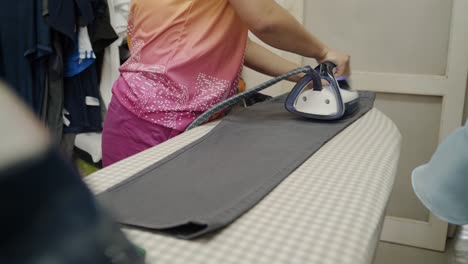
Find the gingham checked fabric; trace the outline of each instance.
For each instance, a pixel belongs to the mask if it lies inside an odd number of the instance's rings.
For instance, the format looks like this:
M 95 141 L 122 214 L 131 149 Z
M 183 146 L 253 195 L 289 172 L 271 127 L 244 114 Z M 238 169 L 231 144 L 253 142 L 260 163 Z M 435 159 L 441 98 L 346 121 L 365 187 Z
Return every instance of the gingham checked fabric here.
M 186 241 L 154 233 L 128 228 L 123 228 L 129 238 L 147 251 L 147 263 L 194 264 L 226 263 L 239 264 L 247 263 L 264 264 L 306 264 L 310 263 L 329 264 L 345 264 L 372 263 L 373 258 L 381 230 L 386 207 L 392 188 L 400 152 L 401 136 L 393 122 L 375 108 L 369 112 L 325 145 L 252 209 L 232 224 L 215 234 L 198 240 Z M 169 154 L 199 138 L 213 128 L 217 124 L 209 124 L 192 130 L 151 149 L 136 155 L 87 177 L 86 181 L 95 193 L 102 192 Z

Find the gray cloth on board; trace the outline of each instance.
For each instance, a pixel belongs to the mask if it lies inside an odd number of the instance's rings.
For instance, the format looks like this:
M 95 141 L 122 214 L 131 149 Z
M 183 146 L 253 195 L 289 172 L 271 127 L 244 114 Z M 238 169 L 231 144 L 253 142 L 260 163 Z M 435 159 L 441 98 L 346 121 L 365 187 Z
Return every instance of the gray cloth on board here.
M 375 94 L 371 92 L 360 92 L 360 110 L 352 116 L 342 120 L 331 122 L 314 121 L 295 116 L 284 109 L 284 96 L 243 109 L 235 110 L 207 135 L 131 177 L 127 180 L 98 195 L 100 202 L 114 213 L 116 221 L 126 225 L 153 230 L 186 239 L 195 238 L 224 227 L 254 206 L 283 180 L 326 143 L 349 125 L 369 111 L 373 106 Z M 347 157 L 329 157 L 344 160 Z

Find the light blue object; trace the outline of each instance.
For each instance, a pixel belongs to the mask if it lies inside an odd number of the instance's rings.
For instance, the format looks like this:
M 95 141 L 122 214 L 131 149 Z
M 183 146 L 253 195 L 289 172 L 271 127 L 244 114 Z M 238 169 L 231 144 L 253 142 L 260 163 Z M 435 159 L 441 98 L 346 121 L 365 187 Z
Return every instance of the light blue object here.
M 412 178 L 413 189 L 424 205 L 435 215 L 445 221 L 453 224 L 462 225 L 468 224 L 468 121 L 464 127 L 459 128 L 447 137 L 438 147 L 431 159 L 428 163 L 417 168 L 413 171 Z

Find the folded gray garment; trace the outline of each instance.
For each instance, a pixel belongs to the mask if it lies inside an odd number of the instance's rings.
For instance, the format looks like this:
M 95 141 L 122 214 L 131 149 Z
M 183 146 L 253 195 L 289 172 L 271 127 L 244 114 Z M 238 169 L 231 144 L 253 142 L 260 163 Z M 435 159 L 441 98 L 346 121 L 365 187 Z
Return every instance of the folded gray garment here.
M 283 180 L 327 142 L 373 107 L 375 94 L 370 92 L 360 92 L 360 110 L 352 116 L 342 120 L 331 122 L 325 122 L 309 120 L 293 115 L 284 109 L 284 96 L 243 109 L 235 110 L 207 135 L 131 177 L 127 180 L 99 195 L 99 200 L 114 214 L 116 221 L 129 226 L 149 229 L 186 239 L 195 238 L 226 226 L 254 206 Z M 344 157 L 329 157 L 339 159 Z

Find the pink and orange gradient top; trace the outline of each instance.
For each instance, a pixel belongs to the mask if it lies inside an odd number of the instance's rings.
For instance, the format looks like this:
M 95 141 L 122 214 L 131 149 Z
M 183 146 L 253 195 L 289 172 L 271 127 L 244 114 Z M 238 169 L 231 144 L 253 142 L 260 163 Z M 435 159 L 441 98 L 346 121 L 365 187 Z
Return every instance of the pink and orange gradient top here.
M 129 21 L 128 32 L 130 43 L 131 57 L 120 68 L 121 76 L 113 88 L 114 95 L 126 108 L 137 116 L 150 122 L 170 128 L 182 131 L 199 115 L 212 106 L 236 93 L 243 62 L 248 30 L 227 0 L 132 0 Z

